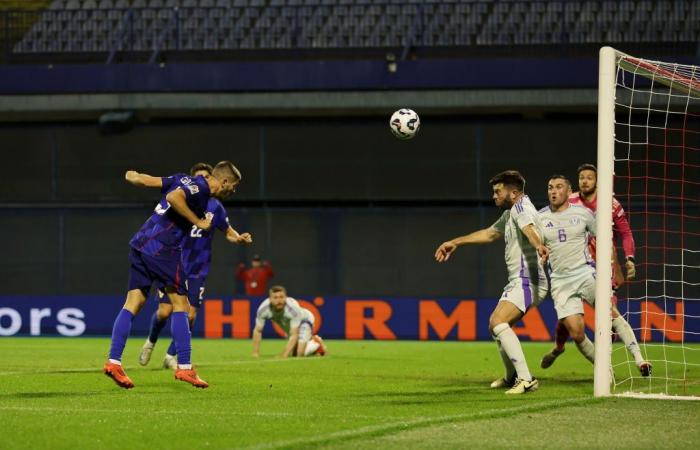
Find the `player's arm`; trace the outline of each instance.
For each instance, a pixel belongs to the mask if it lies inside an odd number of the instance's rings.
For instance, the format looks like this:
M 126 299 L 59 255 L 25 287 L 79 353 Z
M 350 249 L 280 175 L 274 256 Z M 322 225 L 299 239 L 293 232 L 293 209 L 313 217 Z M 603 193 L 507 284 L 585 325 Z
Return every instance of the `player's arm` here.
M 288 358 L 292 353 L 297 344 L 299 335 L 299 326 L 293 327 L 290 324 L 290 336 L 284 351 L 281 355 L 282 358 Z
M 185 192 L 181 189 L 174 189 L 166 195 L 166 199 L 173 209 L 191 223 L 201 229 L 207 230 L 211 227 L 212 219 L 211 214 L 207 214 L 205 218 L 203 219 L 198 218 L 192 210 L 187 205 Z
M 253 345 L 252 356 L 257 358 L 258 357 L 259 357 L 260 346 L 262 338 L 262 330 L 256 327 L 253 332 Z
M 229 242 L 237 244 L 244 244 L 242 243 L 248 244 L 252 243 L 252 237 L 250 233 L 244 233 L 240 234 L 234 229 L 229 225 L 226 231 L 226 238 Z
M 636 276 L 635 257 L 635 244 L 629 223 L 627 219 L 626 214 L 622 207 L 618 204 L 613 215 L 613 225 L 614 241 L 621 240 L 625 256 L 626 276 L 627 280 L 633 280 Z
M 487 244 L 495 241 L 501 238 L 503 234 L 492 227 L 482 229 L 466 235 L 458 237 L 442 243 L 435 252 L 435 257 L 436 261 L 441 262 L 447 261 L 452 253 L 460 246 L 474 244 Z
M 536 250 L 541 259 L 542 264 L 545 264 L 547 261 L 549 253 L 549 249 L 545 246 L 534 224 L 530 223 L 521 229 L 521 230 L 526 237 L 530 243 Z
M 162 182 L 162 178 L 158 177 L 154 177 L 146 174 L 137 172 L 137 171 L 130 170 L 126 172 L 125 177 L 126 181 L 127 181 L 133 185 L 141 187 L 162 188 L 163 184 Z

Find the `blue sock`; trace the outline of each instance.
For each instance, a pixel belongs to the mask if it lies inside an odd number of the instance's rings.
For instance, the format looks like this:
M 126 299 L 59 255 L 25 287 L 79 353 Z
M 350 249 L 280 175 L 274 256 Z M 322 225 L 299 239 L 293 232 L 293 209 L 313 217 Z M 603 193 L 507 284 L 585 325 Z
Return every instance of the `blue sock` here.
M 117 361 L 121 361 L 122 354 L 128 338 L 134 316 L 131 312 L 125 309 L 122 309 L 115 320 L 112 333 L 111 345 L 109 354 L 109 358 Z
M 171 316 L 171 331 L 177 352 L 178 365 L 184 365 L 191 364 L 191 333 L 189 327 L 187 312 L 181 311 L 183 312 L 173 312 Z
M 167 323 L 167 319 L 160 321 L 157 317 L 157 312 L 154 312 L 151 321 L 149 337 L 148 338 L 150 342 L 154 344 L 157 342 L 159 335 L 166 324 Z
M 175 341 L 174 338 L 171 342 L 167 351 L 167 354 L 174 357 L 177 353 L 176 344 L 175 346 Z M 192 331 L 194 323 L 194 319 L 189 321 L 190 332 Z M 153 342 L 155 341 L 150 341 Z

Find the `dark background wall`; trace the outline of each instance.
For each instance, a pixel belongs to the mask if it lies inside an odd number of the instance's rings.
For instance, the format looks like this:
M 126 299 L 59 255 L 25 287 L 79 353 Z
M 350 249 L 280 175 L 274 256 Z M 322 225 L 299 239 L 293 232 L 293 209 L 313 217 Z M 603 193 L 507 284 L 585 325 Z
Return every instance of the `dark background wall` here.
M 226 205 L 234 228 L 254 234 L 252 247 L 236 247 L 217 236 L 208 290 L 212 294 L 229 295 L 236 290 L 233 274 L 235 265 L 256 253 L 271 261 L 277 273 L 275 281 L 286 285 L 294 292 L 324 295 L 496 296 L 504 283 L 503 244 L 460 250 L 447 265 L 437 265 L 432 256 L 436 247 L 445 240 L 491 224 L 500 215 L 490 201 L 488 178 L 501 170 L 519 168 L 528 180 L 528 191 L 538 207 L 544 206 L 547 176 L 556 171 L 574 176 L 579 163 L 595 160 L 595 121 L 593 116 L 529 120 L 505 116 L 485 118 L 425 116 L 419 137 L 411 141 L 399 141 L 391 136 L 385 118 L 262 120 L 151 123 L 137 126 L 130 134 L 102 136 L 95 125 L 2 125 L 3 142 L 0 163 L 6 169 L 0 194 L 0 246 L 5 254 L 0 263 L 0 281 L 5 294 L 120 294 L 126 289 L 128 240 L 149 214 L 158 197 L 157 191 L 136 188 L 123 181 L 124 170 L 133 169 L 156 175 L 185 171 L 195 162 L 231 159 L 243 171 L 243 184 Z

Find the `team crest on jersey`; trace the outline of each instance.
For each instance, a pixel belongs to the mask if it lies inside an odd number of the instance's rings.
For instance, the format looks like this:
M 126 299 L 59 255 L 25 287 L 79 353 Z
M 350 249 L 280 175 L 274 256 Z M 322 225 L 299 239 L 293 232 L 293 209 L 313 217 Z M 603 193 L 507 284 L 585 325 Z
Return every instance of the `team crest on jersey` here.
M 192 183 L 192 179 L 189 177 L 185 176 L 180 179 L 180 182 L 184 185 L 188 185 Z

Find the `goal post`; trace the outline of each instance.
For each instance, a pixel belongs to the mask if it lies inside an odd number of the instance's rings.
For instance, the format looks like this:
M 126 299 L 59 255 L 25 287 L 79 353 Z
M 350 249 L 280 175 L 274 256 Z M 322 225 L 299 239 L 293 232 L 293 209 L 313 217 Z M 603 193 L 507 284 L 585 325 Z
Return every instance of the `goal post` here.
M 596 324 L 595 341 L 594 396 L 610 396 L 611 332 L 611 306 L 612 286 L 610 282 L 612 278 L 612 267 L 610 263 L 612 256 L 612 207 L 614 152 L 616 65 L 616 51 L 610 47 L 603 47 L 600 51 L 598 108 L 597 163 L 597 190 L 598 200 L 596 216 L 597 241 L 596 254 L 596 299 L 595 320 Z
M 638 58 L 604 46 L 599 55 L 598 129 L 597 143 L 596 284 L 594 394 L 598 397 L 613 395 L 700 399 L 700 67 Z M 637 248 L 634 257 L 636 277 L 627 281 L 613 293 L 611 260 L 617 259 L 624 270 L 625 264 L 613 227 L 613 199 L 620 201 L 626 213 Z M 634 333 L 637 343 L 628 346 L 612 340 L 612 296 L 617 295 L 619 311 Z M 639 369 L 640 353 L 653 367 L 651 375 L 646 377 Z M 637 345 L 636 360 L 632 351 Z

